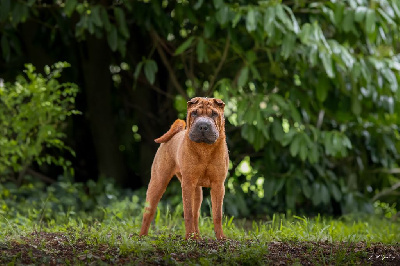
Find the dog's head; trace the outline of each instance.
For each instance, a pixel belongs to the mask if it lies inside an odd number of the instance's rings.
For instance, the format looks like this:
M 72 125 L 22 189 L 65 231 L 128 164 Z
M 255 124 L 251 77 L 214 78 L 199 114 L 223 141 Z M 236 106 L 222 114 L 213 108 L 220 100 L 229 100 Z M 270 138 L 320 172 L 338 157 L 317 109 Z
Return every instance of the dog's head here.
M 224 134 L 224 128 L 225 124 L 224 115 L 224 108 L 225 104 L 222 100 L 213 98 L 206 98 L 197 97 L 188 101 L 187 106 L 188 107 L 187 114 L 187 126 L 189 135 L 189 139 L 195 142 L 200 143 L 204 143 L 211 144 L 215 143 L 221 134 Z

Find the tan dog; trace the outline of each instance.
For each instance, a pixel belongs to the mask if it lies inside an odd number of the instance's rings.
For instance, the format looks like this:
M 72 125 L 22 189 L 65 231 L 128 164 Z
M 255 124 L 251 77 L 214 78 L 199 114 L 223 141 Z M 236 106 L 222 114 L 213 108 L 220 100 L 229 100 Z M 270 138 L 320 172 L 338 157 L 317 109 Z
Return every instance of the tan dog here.
M 211 187 L 212 212 L 215 232 L 217 239 L 225 238 L 222 228 L 222 207 L 225 190 L 224 183 L 227 174 L 229 161 L 228 152 L 225 137 L 224 102 L 218 99 L 195 97 L 187 103 L 187 127 L 185 131 L 185 122 L 179 119 L 175 121 L 168 132 L 154 141 L 161 144 L 156 154 L 152 165 L 150 182 L 147 191 L 146 204 L 140 236 L 147 234 L 159 201 L 172 177 L 176 175 L 181 182 L 186 234 L 186 238 L 199 238 L 199 229 L 198 222 L 203 195 L 201 187 Z

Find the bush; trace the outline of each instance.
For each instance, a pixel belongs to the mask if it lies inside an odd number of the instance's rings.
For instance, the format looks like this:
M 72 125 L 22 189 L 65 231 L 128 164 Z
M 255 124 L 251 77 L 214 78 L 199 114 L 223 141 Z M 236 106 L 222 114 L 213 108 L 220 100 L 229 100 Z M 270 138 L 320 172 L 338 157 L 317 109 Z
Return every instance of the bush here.
M 24 75 L 19 75 L 13 84 L 7 83 L 0 88 L 0 177 L 20 179 L 34 162 L 39 165 L 46 164 L 53 164 L 61 166 L 73 176 L 73 169 L 70 162 L 62 156 L 56 156 L 53 150 L 67 150 L 74 156 L 73 150 L 66 146 L 63 140 L 66 136 L 63 130 L 66 125 L 66 120 L 69 116 L 80 113 L 73 109 L 78 88 L 74 83 L 62 83 L 58 81 L 64 68 L 69 67 L 69 63 L 59 62 L 51 66 L 45 66 L 45 76 L 35 72 L 35 67 L 29 63 L 25 65 Z M 46 152 L 52 149 L 52 153 Z
M 130 190 L 123 190 L 116 187 L 113 180 L 100 178 L 97 182 L 90 180 L 84 183 L 80 182 L 76 182 L 71 178 L 60 177 L 57 181 L 50 185 L 46 185 L 43 181 L 27 176 L 21 186 L 17 186 L 14 182 L 7 182 L 0 185 L 0 217 L 4 217 L 8 219 L 18 219 L 20 224 L 27 223 L 68 223 L 69 219 L 80 219 L 86 222 L 102 221 L 113 219 L 120 219 L 123 217 L 135 217 L 141 220 L 141 213 L 144 206 L 145 198 L 145 191 L 141 190 L 133 192 Z

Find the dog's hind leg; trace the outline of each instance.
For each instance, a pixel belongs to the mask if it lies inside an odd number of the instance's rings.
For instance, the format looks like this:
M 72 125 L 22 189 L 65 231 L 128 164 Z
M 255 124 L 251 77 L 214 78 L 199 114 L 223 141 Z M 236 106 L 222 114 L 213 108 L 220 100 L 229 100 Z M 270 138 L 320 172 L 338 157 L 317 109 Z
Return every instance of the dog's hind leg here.
M 149 230 L 150 224 L 154 217 L 155 212 L 158 204 L 161 198 L 165 191 L 168 184 L 173 176 L 173 169 L 174 167 L 173 162 L 169 163 L 164 162 L 160 163 L 157 161 L 158 157 L 157 154 L 153 164 L 151 174 L 151 178 L 150 182 L 148 186 L 146 197 L 146 204 L 143 216 L 142 226 L 139 236 L 147 235 Z

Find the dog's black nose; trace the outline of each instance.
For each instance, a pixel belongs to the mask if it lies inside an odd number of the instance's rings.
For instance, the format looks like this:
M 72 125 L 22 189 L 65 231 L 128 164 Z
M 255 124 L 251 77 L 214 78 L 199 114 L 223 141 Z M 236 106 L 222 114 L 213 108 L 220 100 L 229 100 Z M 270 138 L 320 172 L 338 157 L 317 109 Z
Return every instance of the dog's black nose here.
M 197 129 L 202 132 L 205 132 L 209 130 L 209 125 L 205 122 L 199 122 L 197 125 Z

